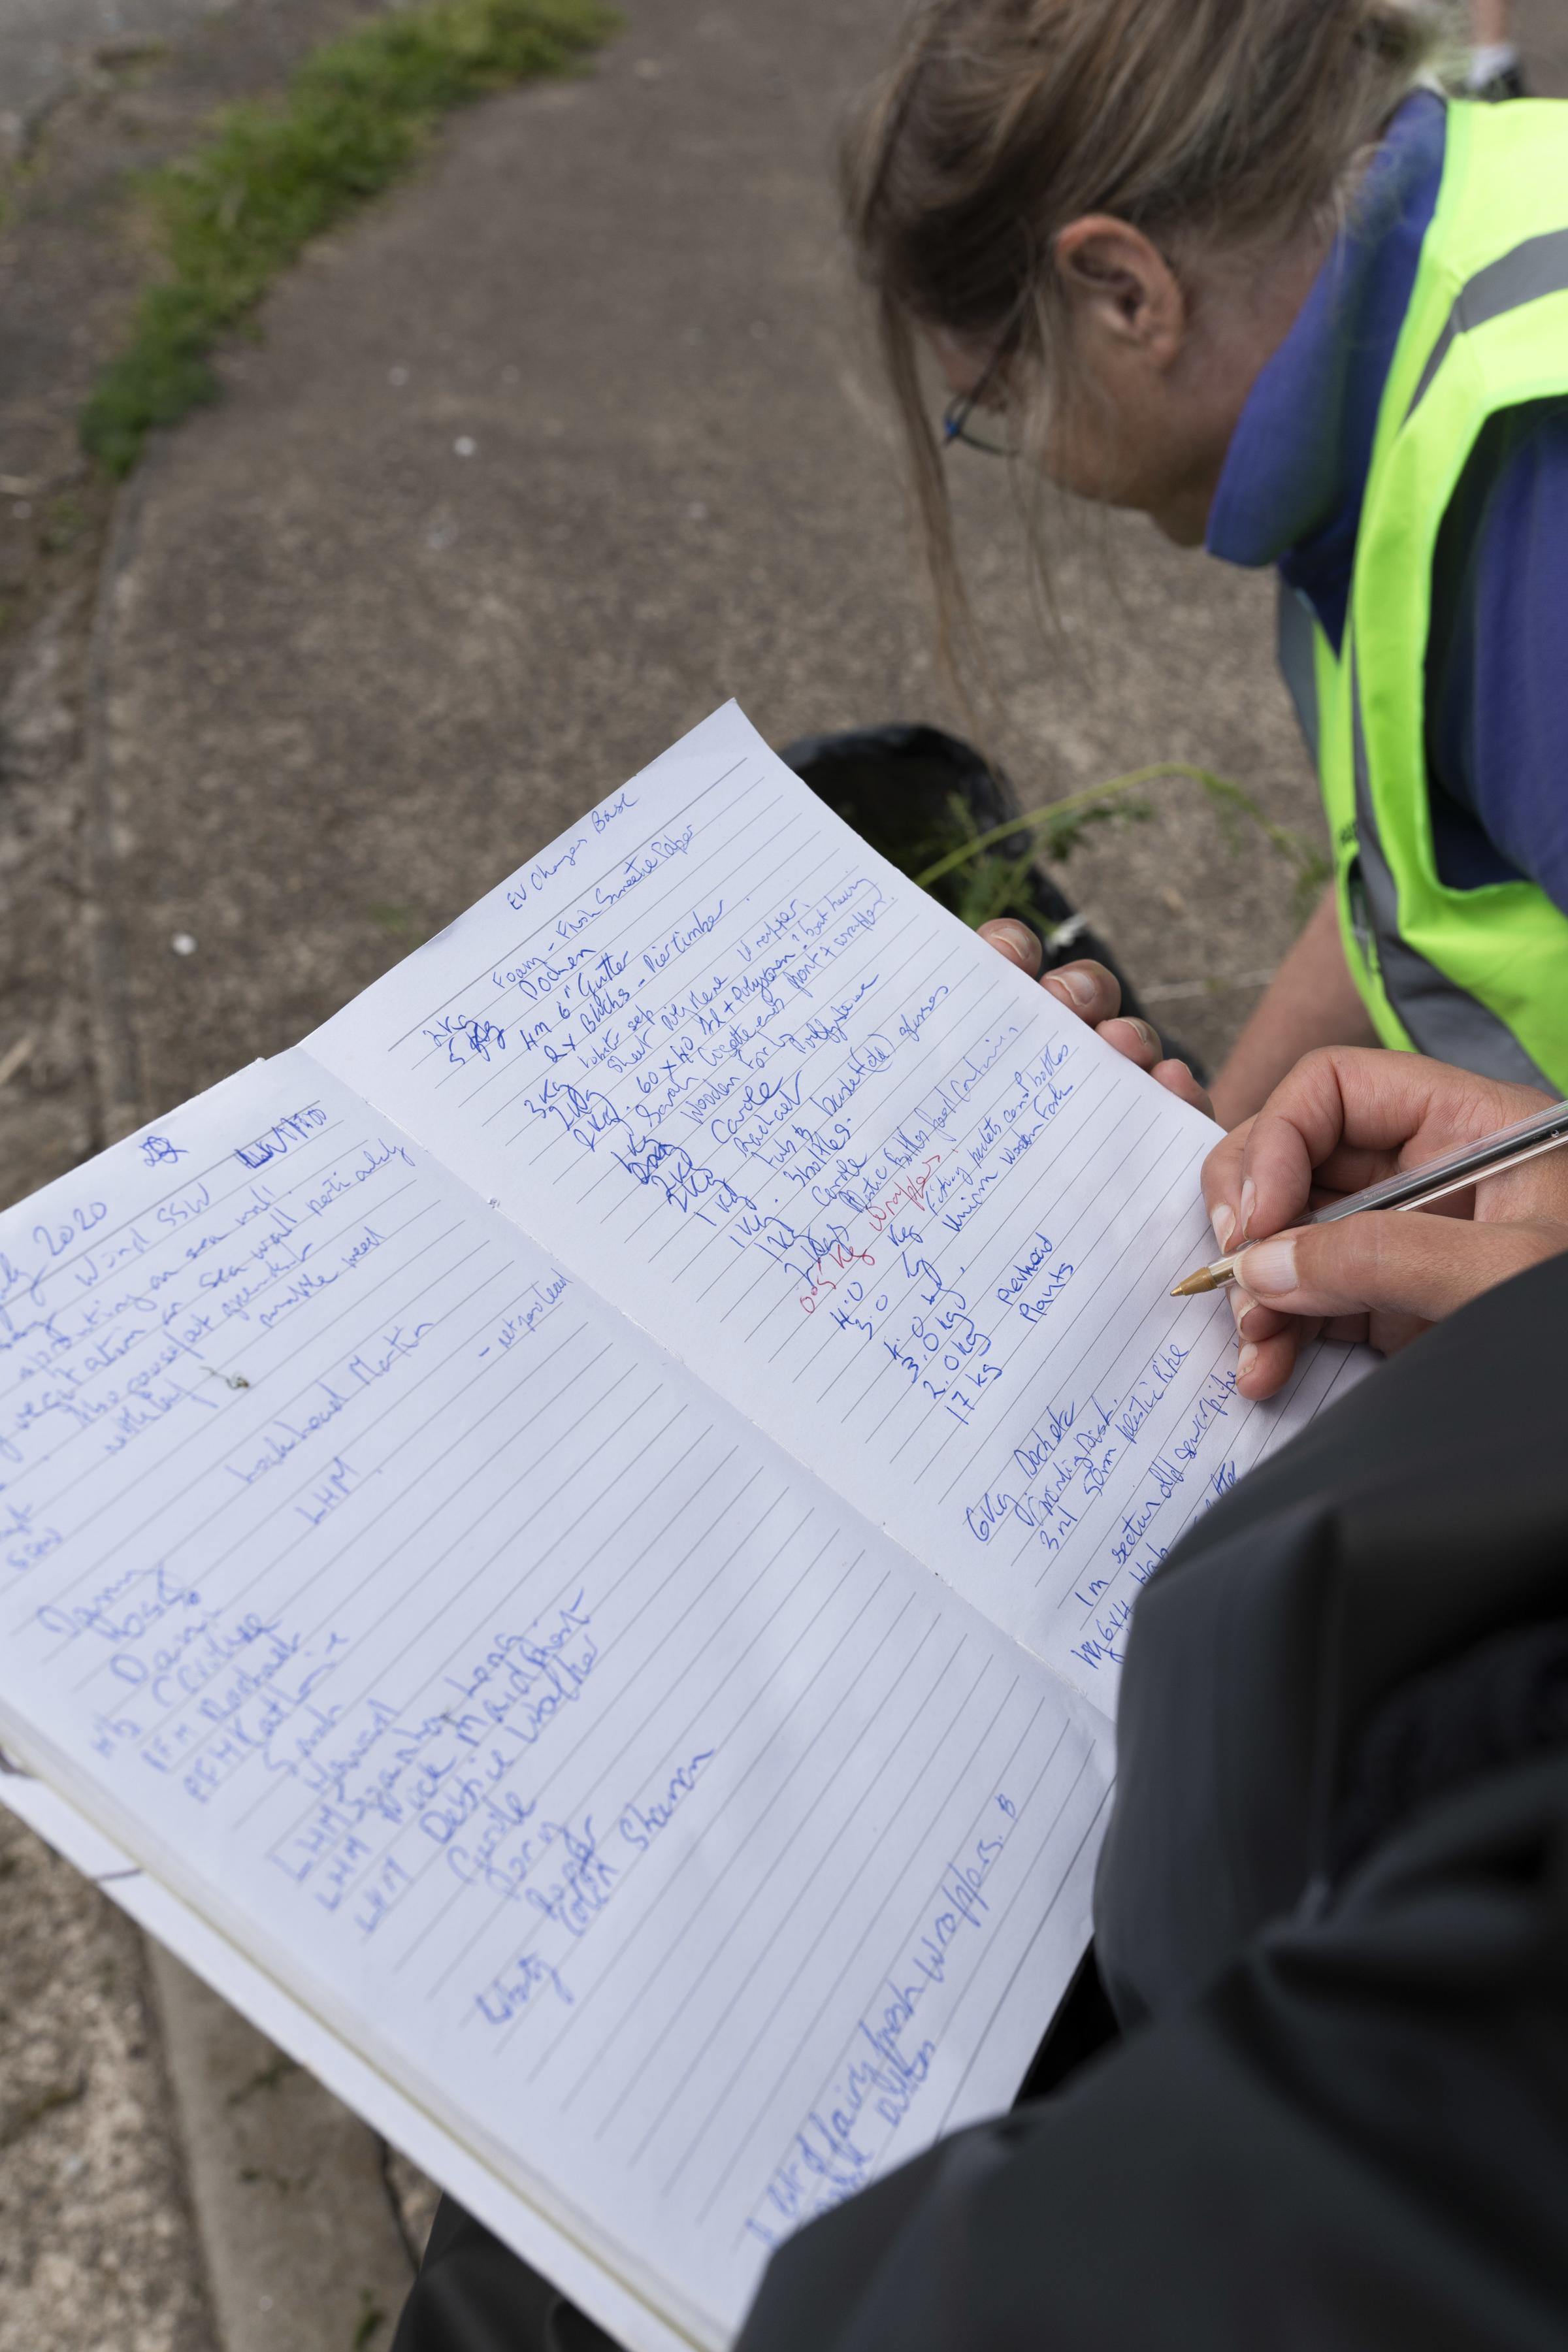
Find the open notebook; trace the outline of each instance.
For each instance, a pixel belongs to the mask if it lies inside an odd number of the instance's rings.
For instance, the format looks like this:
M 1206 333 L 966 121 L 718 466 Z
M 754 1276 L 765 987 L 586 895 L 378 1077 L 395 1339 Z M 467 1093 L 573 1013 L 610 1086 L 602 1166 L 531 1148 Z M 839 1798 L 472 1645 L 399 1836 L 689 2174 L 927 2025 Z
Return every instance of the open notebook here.
M 729 706 L 293 1051 L 235 1076 L 0 1220 L 0 1727 L 22 1809 L 126 1902 L 638 2352 L 731 2337 L 771 2249 L 810 2216 L 1013 2095 L 1086 1944 L 1091 1872 L 1107 1811 L 1120 1647 L 1141 1586 L 1205 1504 L 1355 1375 L 1350 1350 L 1309 1353 L 1288 1396 L 1263 1409 L 1236 1397 L 1226 1304 L 1165 1295 L 1211 1248 L 1196 1174 L 1215 1135 L 886 865 L 810 795 Z

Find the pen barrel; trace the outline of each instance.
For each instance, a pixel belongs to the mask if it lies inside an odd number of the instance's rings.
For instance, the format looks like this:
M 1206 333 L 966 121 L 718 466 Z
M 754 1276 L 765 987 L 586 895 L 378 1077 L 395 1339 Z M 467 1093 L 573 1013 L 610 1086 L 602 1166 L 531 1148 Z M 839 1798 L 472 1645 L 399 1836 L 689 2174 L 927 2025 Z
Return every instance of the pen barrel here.
M 1562 1101 L 1480 1141 L 1396 1176 L 1315 1212 L 1308 1221 L 1312 1223 L 1331 1223 L 1352 1214 L 1415 1206 L 1460 1189 L 1568 1141 L 1568 1101 Z

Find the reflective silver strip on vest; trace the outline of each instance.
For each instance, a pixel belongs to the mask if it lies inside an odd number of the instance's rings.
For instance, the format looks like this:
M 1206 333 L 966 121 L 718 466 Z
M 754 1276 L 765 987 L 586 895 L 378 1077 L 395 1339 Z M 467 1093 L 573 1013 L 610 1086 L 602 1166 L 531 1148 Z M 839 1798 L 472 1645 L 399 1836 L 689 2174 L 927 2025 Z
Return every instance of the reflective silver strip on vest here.
M 1314 765 L 1320 766 L 1320 719 L 1316 650 L 1316 622 L 1305 600 L 1281 578 L 1279 583 L 1277 651 L 1279 667 L 1294 702 L 1300 724 Z
M 1529 238 L 1474 275 L 1461 289 L 1429 356 L 1406 414 L 1406 422 L 1422 402 L 1458 337 L 1479 329 L 1514 310 L 1557 293 L 1568 292 L 1568 228 Z
M 1352 688 L 1358 853 L 1367 915 L 1384 993 L 1418 1052 L 1500 1081 L 1533 1086 L 1555 1097 L 1559 1090 L 1536 1066 L 1513 1034 L 1498 1016 L 1426 959 L 1402 937 L 1399 927 L 1397 892 L 1384 850 L 1374 814 L 1357 677 L 1352 657 Z

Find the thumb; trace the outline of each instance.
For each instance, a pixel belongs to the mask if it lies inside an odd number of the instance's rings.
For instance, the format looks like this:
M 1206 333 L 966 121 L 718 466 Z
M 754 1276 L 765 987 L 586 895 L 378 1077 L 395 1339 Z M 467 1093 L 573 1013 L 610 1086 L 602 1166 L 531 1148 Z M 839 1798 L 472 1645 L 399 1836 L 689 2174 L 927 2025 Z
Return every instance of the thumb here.
M 1327 1317 L 1378 1311 L 1407 1315 L 1426 1322 L 1436 1320 L 1515 1274 L 1568 1246 L 1568 1227 L 1544 1223 L 1484 1223 L 1437 1215 L 1385 1212 L 1362 1214 L 1277 1235 L 1247 1250 L 1237 1262 L 1236 1279 L 1258 1301 L 1291 1316 Z

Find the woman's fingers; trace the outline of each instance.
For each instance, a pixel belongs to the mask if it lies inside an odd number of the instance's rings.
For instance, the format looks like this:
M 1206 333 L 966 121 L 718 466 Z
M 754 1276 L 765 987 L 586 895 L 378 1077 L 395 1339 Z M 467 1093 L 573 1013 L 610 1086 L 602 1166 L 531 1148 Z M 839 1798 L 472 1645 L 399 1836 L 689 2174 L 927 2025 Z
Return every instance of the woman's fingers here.
M 1026 924 L 1012 919 L 998 919 L 979 926 L 978 936 L 1007 960 L 1015 963 L 1032 978 L 1038 975 L 1043 960 L 1043 951 L 1039 939 Z
M 1163 1046 L 1157 1033 L 1151 1024 L 1141 1019 L 1121 1016 L 1099 1023 L 1098 1034 L 1120 1055 L 1145 1071 L 1152 1071 L 1163 1055 Z
M 1314 1164 L 1311 1141 L 1293 1118 L 1276 1112 L 1268 1104 L 1256 1117 L 1237 1169 L 1234 1248 L 1296 1223 L 1307 1212 L 1313 1187 Z
M 1121 986 L 1114 974 L 1095 961 L 1083 961 L 1058 967 L 1044 976 L 1041 985 L 1088 1024 L 1098 1028 L 1115 1018 L 1121 1008 Z
M 1298 1223 L 1316 1200 L 1354 1191 L 1492 1132 L 1540 1107 L 1542 1098 L 1529 1089 L 1504 1086 L 1414 1055 L 1357 1048 L 1324 1048 L 1305 1056 L 1255 1117 L 1217 1147 L 1203 1171 L 1205 1200 L 1218 1233 L 1228 1215 L 1231 1234 L 1221 1248 L 1272 1234 Z
M 1116 1016 L 1121 1007 L 1121 987 L 1114 975 L 1099 962 L 1087 960 L 1060 966 L 1045 974 L 1041 984 L 1074 1013 L 1094 1027 Z M 1040 974 L 1044 958 L 1040 940 L 1027 925 L 1015 919 L 996 919 L 981 926 L 978 935 L 995 950 L 1032 978 Z
M 1213 1116 L 1209 1098 L 1184 1064 L 1163 1058 L 1163 1045 L 1155 1029 L 1147 1021 L 1120 1014 L 1121 986 L 1112 971 L 1097 961 L 1086 960 L 1060 966 L 1044 975 L 1041 985 L 1080 1019 L 1095 1029 L 1114 1050 L 1156 1077 L 1164 1087 L 1208 1116 Z M 1013 919 L 997 919 L 980 927 L 979 935 L 994 950 L 1032 977 L 1039 973 L 1044 956 L 1039 941 L 1027 926 Z
M 1154 1077 L 1158 1084 L 1206 1116 L 1213 1117 L 1211 1099 L 1184 1063 L 1164 1056 L 1163 1041 L 1152 1024 L 1142 1019 L 1123 1015 L 1099 1024 L 1098 1034 L 1118 1053 Z
M 1293 1371 L 1305 1334 L 1301 1326 L 1289 1324 L 1285 1331 L 1261 1342 L 1244 1339 L 1239 1346 L 1237 1365 L 1237 1386 L 1239 1393 L 1252 1402 L 1266 1400 L 1285 1385 Z
M 1236 1369 L 1237 1391 L 1251 1401 L 1263 1401 L 1283 1389 L 1295 1369 L 1300 1349 L 1320 1336 L 1346 1340 L 1366 1341 L 1369 1319 L 1364 1316 L 1331 1323 L 1270 1317 L 1268 1321 L 1280 1327 L 1261 1339 L 1249 1337 L 1252 1322 L 1260 1310 L 1254 1309 L 1254 1316 L 1244 1318 Z
M 1237 1279 L 1260 1305 L 1293 1316 L 1317 1318 L 1370 1313 L 1436 1320 L 1515 1274 L 1568 1247 L 1568 1223 L 1476 1223 L 1414 1213 L 1370 1213 L 1276 1235 L 1247 1250 L 1237 1266 Z
M 1289 1377 L 1302 1341 L 1325 1328 L 1332 1338 L 1369 1337 L 1386 1352 L 1403 1345 L 1422 1328 L 1542 1259 L 1568 1248 L 1568 1192 L 1504 1193 L 1500 1178 L 1474 1222 L 1465 1201 L 1436 1205 L 1433 1213 L 1361 1214 L 1319 1226 L 1300 1223 L 1329 1179 L 1354 1190 L 1402 1166 L 1415 1166 L 1528 1114 L 1539 1102 L 1531 1090 L 1502 1087 L 1409 1055 L 1327 1048 L 1304 1058 L 1256 1117 L 1222 1141 L 1205 1161 L 1202 1185 L 1220 1253 L 1240 1252 L 1232 1299 L 1238 1332 L 1237 1386 L 1250 1399 L 1274 1395 Z
M 1235 1203 L 1241 1234 L 1261 1238 L 1296 1223 L 1308 1208 L 1315 1181 L 1354 1191 L 1402 1168 L 1419 1166 L 1464 1143 L 1480 1139 L 1542 1107 L 1544 1099 L 1531 1089 L 1503 1085 L 1415 1055 L 1370 1049 L 1324 1048 L 1307 1055 L 1275 1091 L 1251 1125 L 1242 1159 Z
M 1207 1156 L 1201 1173 L 1202 1192 L 1220 1253 L 1227 1252 L 1237 1236 L 1239 1223 L 1238 1204 L 1244 1154 L 1253 1121 L 1248 1119 L 1225 1136 Z
M 1153 1065 L 1151 1074 L 1158 1084 L 1210 1118 L 1214 1117 L 1213 1104 L 1207 1092 L 1201 1085 L 1186 1064 L 1176 1059 L 1162 1059 Z
M 1258 1342 L 1279 1336 L 1296 1327 L 1293 1318 L 1264 1304 L 1235 1284 L 1227 1290 L 1239 1340 Z
M 1097 1034 L 1119 1054 L 1150 1075 L 1164 1088 L 1208 1117 L 1213 1117 L 1211 1099 L 1184 1062 L 1164 1056 L 1163 1044 L 1154 1027 L 1145 1020 L 1122 1015 L 1099 1024 Z

